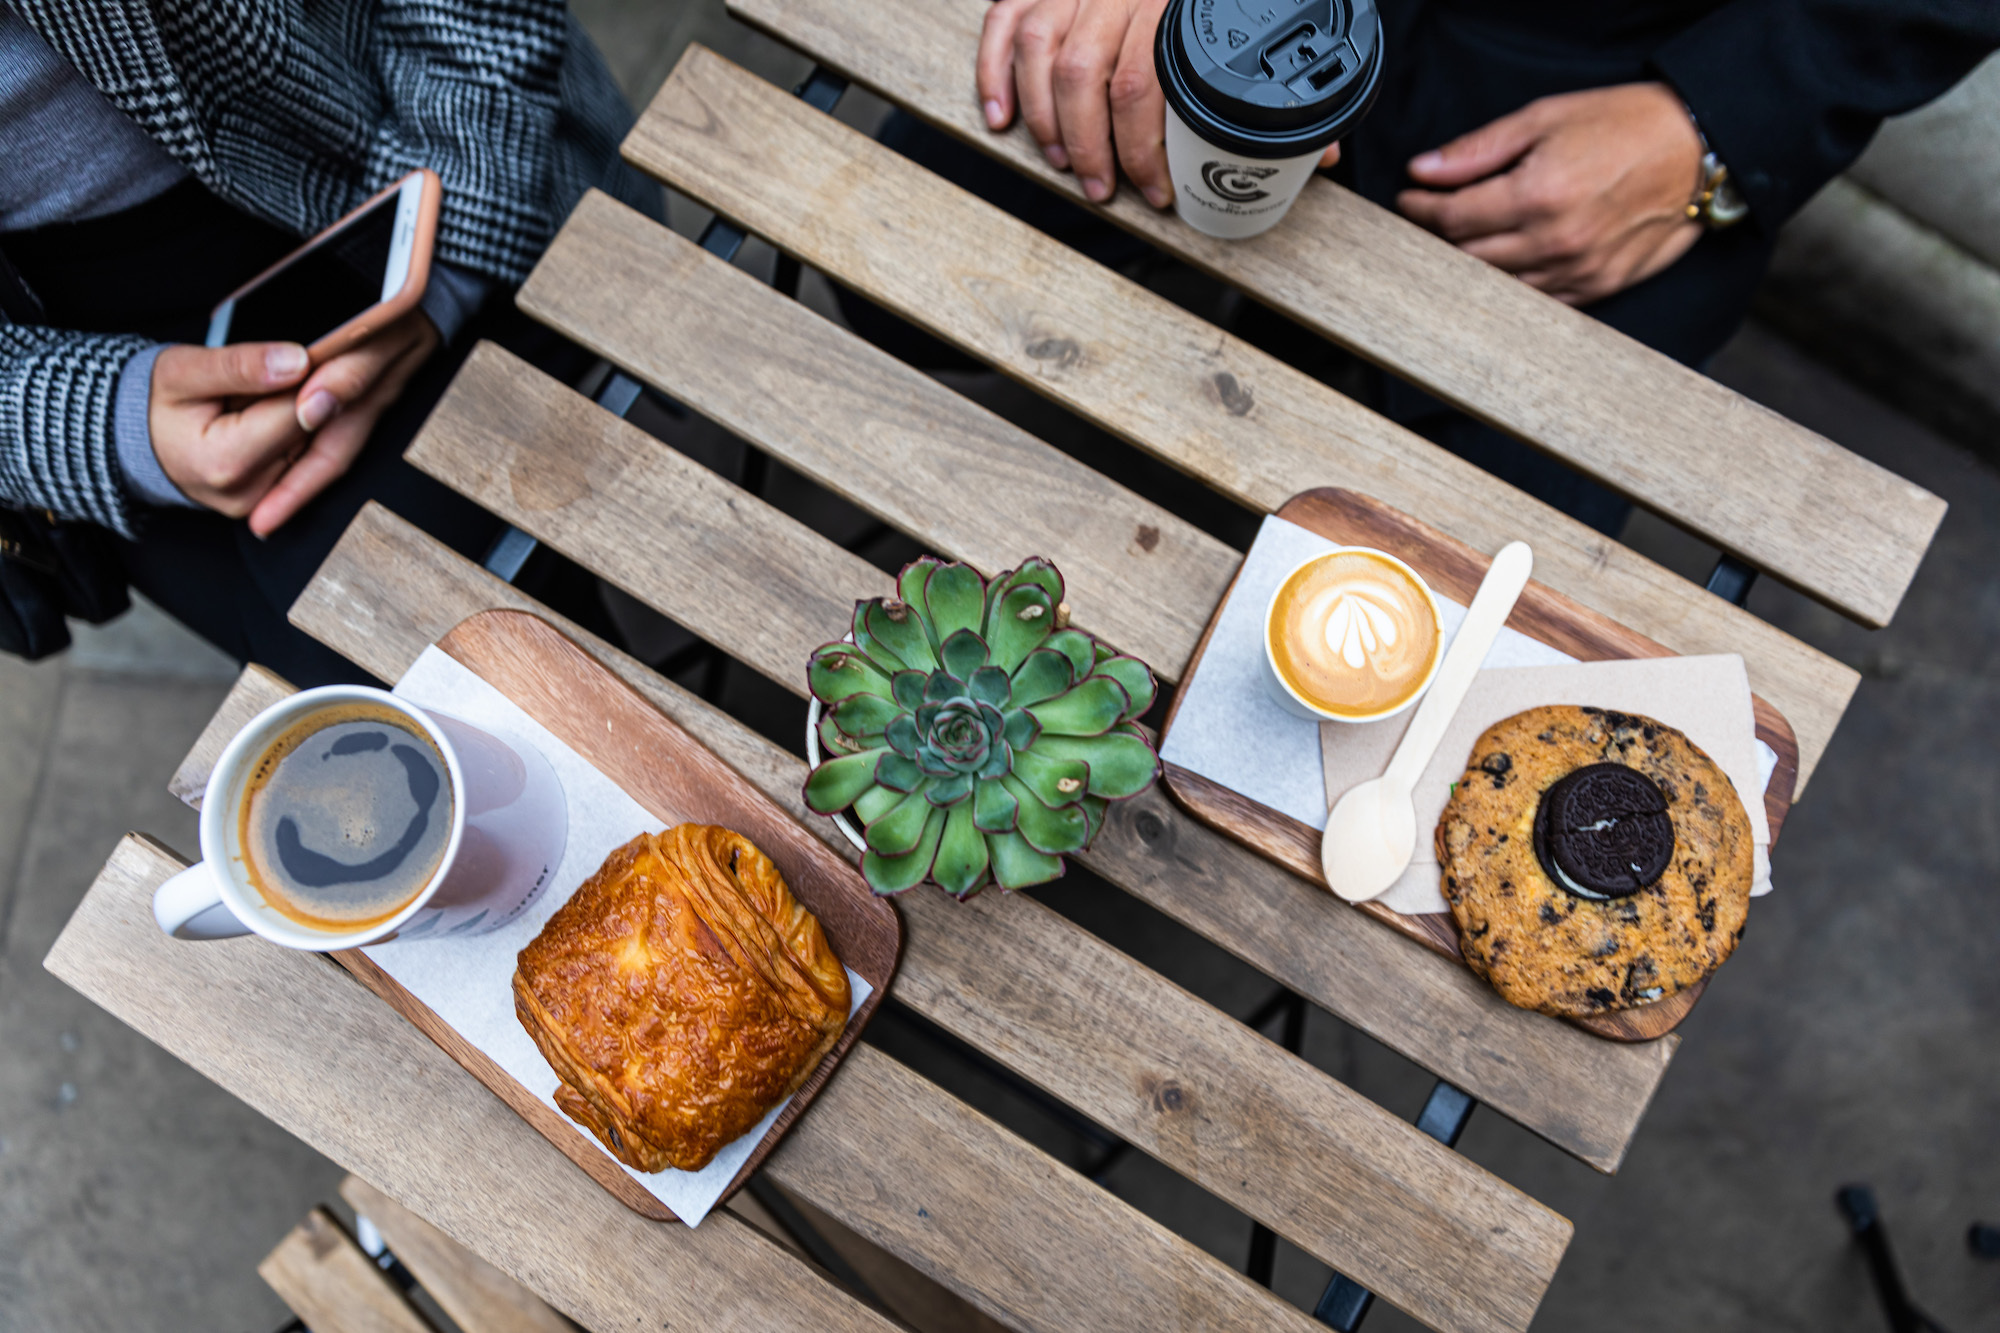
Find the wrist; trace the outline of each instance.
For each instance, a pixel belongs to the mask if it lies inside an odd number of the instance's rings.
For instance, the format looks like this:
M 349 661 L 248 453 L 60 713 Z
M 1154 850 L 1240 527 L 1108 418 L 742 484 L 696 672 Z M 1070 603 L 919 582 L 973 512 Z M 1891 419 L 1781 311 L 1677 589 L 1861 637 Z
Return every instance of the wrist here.
M 1692 109 L 1682 102 L 1682 108 L 1699 141 L 1701 153 L 1695 184 L 1686 208 L 1687 217 L 1710 230 L 1719 230 L 1736 224 L 1747 216 L 1749 209 L 1727 167 L 1709 144 L 1706 135 Z
M 131 356 L 121 370 L 114 396 L 112 423 L 113 444 L 125 490 L 135 501 L 159 507 L 199 507 L 167 476 L 154 449 L 150 421 L 153 369 L 164 344 L 156 344 Z

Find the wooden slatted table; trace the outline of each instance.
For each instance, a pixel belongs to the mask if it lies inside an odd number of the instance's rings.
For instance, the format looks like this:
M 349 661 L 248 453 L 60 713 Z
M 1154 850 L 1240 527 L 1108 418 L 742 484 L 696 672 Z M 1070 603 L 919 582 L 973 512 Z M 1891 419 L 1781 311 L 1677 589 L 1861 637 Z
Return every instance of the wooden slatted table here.
M 1312 485 L 1370 492 L 1485 550 L 1532 530 L 1545 582 L 1679 650 L 1742 652 L 1757 690 L 1790 716 L 1808 775 L 1855 688 L 1855 673 L 877 146 L 809 104 L 696 47 L 661 91 L 625 145 L 630 160 L 728 218 L 1242 504 L 1265 513 Z M 902 897 L 908 945 L 892 994 L 930 1022 L 1429 1326 L 1453 1331 L 1526 1329 L 1572 1233 L 1553 1211 L 1027 896 L 987 894 L 960 908 L 925 890 Z M 119 846 L 47 960 L 56 973 L 589 1328 L 891 1328 L 882 1314 L 728 1211 L 692 1231 L 630 1215 L 410 1026 L 326 961 L 244 940 L 191 948 L 159 936 L 147 900 L 180 859 L 137 834 Z M 938 553 L 994 571 L 1033 551 L 1056 559 L 1090 628 L 1177 680 L 1242 557 L 1218 540 L 605 196 L 581 204 L 519 296 L 526 311 Z M 1313 183 L 1291 222 L 1256 243 L 1217 246 L 1123 198 L 1106 215 L 1304 322 L 1570 461 L 1754 564 L 1871 624 L 1887 621 L 1931 538 L 1943 502 L 1471 261 L 1325 182 Z M 1313 1319 L 864 1043 L 764 1168 L 766 1178 L 916 1296 L 904 1306 L 1017 1329 L 1313 1329 Z M 410 450 L 416 465 L 665 614 L 735 660 L 802 696 L 805 660 L 889 575 L 506 352 L 477 348 Z M 1602 1172 L 1617 1169 L 1679 1040 L 1617 1044 L 1503 1004 L 1475 977 L 1204 827 L 1157 792 L 1118 806 L 1084 864 L 1111 882 Z M 476 610 L 544 607 L 373 505 L 361 513 L 291 613 L 294 623 L 385 679 Z M 1069 190 L 1020 139 L 979 129 L 968 76 L 982 0 L 738 0 L 740 13 L 1053 188 Z M 787 751 L 573 625 L 586 648 L 831 843 L 839 836 L 798 803 L 804 765 Z M 291 686 L 250 666 L 171 783 L 192 802 L 227 737 Z

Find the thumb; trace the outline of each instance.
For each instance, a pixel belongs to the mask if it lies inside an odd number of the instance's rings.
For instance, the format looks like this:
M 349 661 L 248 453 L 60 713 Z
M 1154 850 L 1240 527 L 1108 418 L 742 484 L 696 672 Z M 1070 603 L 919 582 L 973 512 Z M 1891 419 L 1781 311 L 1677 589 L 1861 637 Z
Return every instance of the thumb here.
M 1456 188 L 1502 171 L 1526 153 L 1539 136 L 1539 123 L 1532 115 L 1532 105 L 1498 119 L 1411 160 L 1408 171 L 1420 184 L 1440 188 Z
M 171 400 L 186 400 L 260 396 L 295 385 L 309 367 L 305 348 L 295 343 L 275 342 L 237 344 L 218 348 L 175 346 L 164 349 L 155 365 L 155 388 Z

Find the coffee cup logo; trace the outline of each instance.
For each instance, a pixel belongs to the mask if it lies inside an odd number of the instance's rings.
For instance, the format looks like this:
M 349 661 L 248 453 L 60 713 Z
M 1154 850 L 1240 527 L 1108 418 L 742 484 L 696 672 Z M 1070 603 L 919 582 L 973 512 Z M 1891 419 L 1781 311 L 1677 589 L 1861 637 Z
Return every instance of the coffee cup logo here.
M 1269 193 L 1260 187 L 1259 182 L 1276 174 L 1277 167 L 1251 167 L 1211 160 L 1202 164 L 1201 175 L 1204 183 L 1211 192 L 1228 201 L 1235 203 L 1249 203 L 1269 197 Z

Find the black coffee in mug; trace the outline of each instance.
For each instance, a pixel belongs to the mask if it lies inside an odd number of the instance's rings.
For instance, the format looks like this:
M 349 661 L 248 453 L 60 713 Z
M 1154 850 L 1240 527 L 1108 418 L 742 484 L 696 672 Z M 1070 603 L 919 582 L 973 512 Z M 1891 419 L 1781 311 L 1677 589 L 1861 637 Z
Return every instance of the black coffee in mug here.
M 409 718 L 379 704 L 334 704 L 297 722 L 263 752 L 246 781 L 239 819 L 239 841 L 249 881 L 273 908 L 305 926 L 331 931 L 353 931 L 394 916 L 427 886 L 444 856 L 453 828 L 453 798 L 448 768 L 435 744 Z

